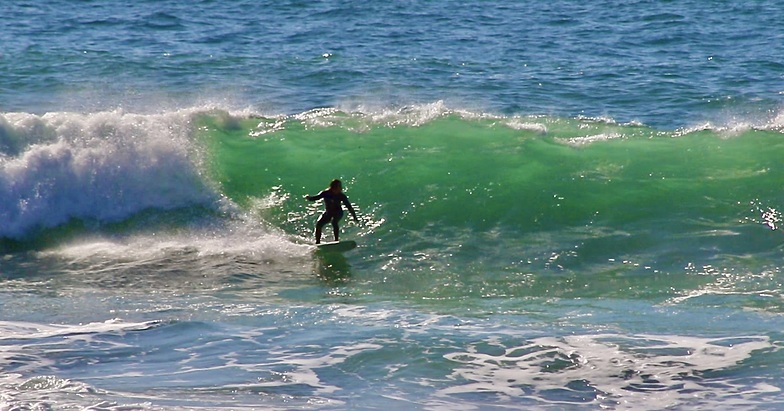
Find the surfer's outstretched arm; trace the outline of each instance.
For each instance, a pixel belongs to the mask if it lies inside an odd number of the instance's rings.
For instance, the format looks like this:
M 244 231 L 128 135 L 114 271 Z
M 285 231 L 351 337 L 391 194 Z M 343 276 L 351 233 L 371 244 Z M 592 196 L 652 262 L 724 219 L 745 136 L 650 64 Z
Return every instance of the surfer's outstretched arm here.
M 305 198 L 306 200 L 311 201 L 316 201 L 323 198 L 323 192 L 320 193 L 314 196 L 306 195 Z
M 352 215 L 354 221 L 358 223 L 359 222 L 355 211 L 347 197 L 345 197 L 343 201 L 343 202 L 351 215 Z

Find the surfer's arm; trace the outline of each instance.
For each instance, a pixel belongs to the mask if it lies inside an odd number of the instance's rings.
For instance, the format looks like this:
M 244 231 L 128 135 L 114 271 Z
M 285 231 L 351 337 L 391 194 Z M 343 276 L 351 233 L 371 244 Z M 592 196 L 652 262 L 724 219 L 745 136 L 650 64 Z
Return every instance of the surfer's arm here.
M 354 209 L 351 204 L 347 197 L 344 197 L 343 202 L 346 206 L 346 207 L 352 216 L 355 222 L 358 222 L 358 219 Z
M 306 195 L 305 198 L 306 200 L 311 201 L 316 201 L 323 198 L 323 196 L 324 192 L 322 192 L 314 196 L 312 196 Z

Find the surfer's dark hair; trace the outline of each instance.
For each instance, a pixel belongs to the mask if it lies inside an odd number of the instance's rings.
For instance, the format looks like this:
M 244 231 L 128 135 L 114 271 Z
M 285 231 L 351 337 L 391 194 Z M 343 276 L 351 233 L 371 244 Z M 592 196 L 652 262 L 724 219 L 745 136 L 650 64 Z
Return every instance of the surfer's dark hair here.
M 330 186 L 331 190 L 333 188 L 342 188 L 342 183 L 339 179 L 335 179 L 331 181 Z

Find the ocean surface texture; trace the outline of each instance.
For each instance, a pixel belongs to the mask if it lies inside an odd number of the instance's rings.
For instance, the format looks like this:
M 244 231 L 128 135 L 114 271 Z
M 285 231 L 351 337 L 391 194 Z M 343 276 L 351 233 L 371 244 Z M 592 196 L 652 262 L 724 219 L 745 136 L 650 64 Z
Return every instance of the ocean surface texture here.
M 0 7 L 0 404 L 2 410 L 645 410 L 784 410 L 784 3 L 772 0 L 420 1 L 5 0 Z M 333 178 L 341 178 L 360 221 L 343 220 L 341 238 L 356 240 L 359 248 L 343 253 L 315 252 L 312 231 L 323 206 L 303 199 L 324 189 Z

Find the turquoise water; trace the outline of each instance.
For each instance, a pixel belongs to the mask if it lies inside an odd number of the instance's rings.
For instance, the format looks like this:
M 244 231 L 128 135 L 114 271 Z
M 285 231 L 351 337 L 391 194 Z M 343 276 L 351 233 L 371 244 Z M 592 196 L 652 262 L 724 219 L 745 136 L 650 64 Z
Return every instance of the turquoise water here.
M 611 409 L 782 409 L 782 205 L 784 139 L 781 7 L 773 2 L 517 2 L 320 2 L 167 2 L 9 2 L 0 29 L 0 409 Z M 359 248 L 343 254 L 314 254 L 311 231 L 322 206 L 302 199 L 323 189 L 332 178 L 342 178 L 361 221 L 342 224 L 342 238 L 357 240 Z

